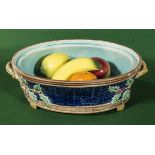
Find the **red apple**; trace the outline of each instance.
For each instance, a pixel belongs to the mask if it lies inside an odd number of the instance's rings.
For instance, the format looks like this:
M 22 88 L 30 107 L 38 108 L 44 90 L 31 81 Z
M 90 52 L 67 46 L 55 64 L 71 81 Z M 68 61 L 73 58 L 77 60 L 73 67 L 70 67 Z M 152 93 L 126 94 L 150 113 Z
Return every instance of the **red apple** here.
M 91 58 L 99 65 L 99 70 L 95 70 L 91 71 L 92 73 L 96 75 L 98 79 L 100 79 L 105 78 L 110 76 L 110 73 L 111 71 L 109 63 L 105 60 L 101 58 L 97 57 L 96 57 Z

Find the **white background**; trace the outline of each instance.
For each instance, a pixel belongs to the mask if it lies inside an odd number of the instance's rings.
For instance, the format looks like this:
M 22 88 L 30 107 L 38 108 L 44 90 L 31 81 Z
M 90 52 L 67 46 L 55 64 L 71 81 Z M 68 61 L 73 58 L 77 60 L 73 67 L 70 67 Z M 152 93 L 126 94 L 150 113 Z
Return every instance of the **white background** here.
M 0 4 L 0 27 L 3 28 L 35 28 L 33 29 L 40 28 L 69 28 L 67 29 L 74 28 L 115 28 L 113 29 L 120 28 L 155 28 L 155 7 L 154 0 L 54 0 L 56 1 L 50 0 L 41 0 L 43 1 L 35 0 L 3 0 Z
M 155 132 L 155 126 L 1 126 L 0 139 L 0 154 L 5 155 L 49 155 L 93 155 L 114 155 L 112 154 L 121 155 L 155 155 L 154 143 L 155 137 L 154 130 Z
M 154 155 L 155 153 L 155 126 L 0 126 L 0 155 L 47 155 L 51 154 L 55 155 L 59 154 L 70 155 L 106 155 L 113 154 L 124 155 L 143 154 Z M 95 28 L 99 28 L 103 29 L 107 28 L 120 29 L 142 29 L 155 28 L 155 5 L 153 0 L 141 1 L 143 0 L 132 0 L 128 1 L 122 0 L 78 0 L 79 1 L 71 0 L 62 1 L 58 0 L 57 1 L 47 0 L 42 1 L 36 0 L 37 1 L 28 0 L 24 1 L 20 0 L 14 0 L 12 1 L 6 0 L 4 1 L 0 1 L 0 28 L 15 28 L 19 29 L 28 28 L 35 28 L 33 29 L 44 28 L 54 29 L 61 28 L 69 29 L 84 28 L 88 29 Z

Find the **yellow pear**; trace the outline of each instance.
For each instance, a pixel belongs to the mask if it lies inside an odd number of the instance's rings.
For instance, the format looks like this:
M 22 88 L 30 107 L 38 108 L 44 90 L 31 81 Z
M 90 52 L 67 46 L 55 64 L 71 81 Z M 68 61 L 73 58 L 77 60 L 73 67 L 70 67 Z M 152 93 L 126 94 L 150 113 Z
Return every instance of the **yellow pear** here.
M 41 65 L 41 72 L 49 78 L 51 78 L 55 71 L 61 66 L 69 60 L 69 56 L 67 54 L 63 53 L 53 53 L 55 54 L 51 54 L 44 58 Z

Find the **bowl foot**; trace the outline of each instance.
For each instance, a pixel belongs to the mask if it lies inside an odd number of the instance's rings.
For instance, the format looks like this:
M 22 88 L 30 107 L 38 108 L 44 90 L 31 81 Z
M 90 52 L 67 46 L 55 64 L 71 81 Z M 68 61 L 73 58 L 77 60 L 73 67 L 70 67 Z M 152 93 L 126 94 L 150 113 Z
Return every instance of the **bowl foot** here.
M 53 111 L 58 112 L 66 113 L 79 114 L 86 114 L 97 113 L 107 111 L 114 109 L 118 110 L 116 111 L 120 111 L 124 110 L 126 102 L 130 99 L 128 99 L 126 100 L 122 102 L 122 101 L 118 103 L 114 104 L 109 103 L 105 104 L 102 104 L 94 106 L 66 106 L 53 104 L 49 105 L 47 105 L 43 102 L 39 101 L 33 101 L 31 98 L 27 97 L 28 100 L 30 105 L 33 109 L 43 108 L 44 109 Z
M 117 106 L 116 109 L 118 111 L 123 111 L 125 107 L 125 104 L 121 104 Z
M 35 103 L 31 101 L 30 104 L 30 105 L 33 109 L 37 109 L 38 108 Z

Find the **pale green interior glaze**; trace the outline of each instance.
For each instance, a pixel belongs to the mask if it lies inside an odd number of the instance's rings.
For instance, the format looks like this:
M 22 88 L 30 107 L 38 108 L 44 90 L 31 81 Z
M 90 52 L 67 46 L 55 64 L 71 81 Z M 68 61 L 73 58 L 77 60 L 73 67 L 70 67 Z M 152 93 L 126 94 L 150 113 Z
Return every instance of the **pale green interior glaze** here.
M 20 51 L 15 55 L 14 60 L 14 61 L 19 69 L 28 74 L 33 76 L 37 75 L 35 69 L 37 68 L 39 70 L 41 60 L 47 55 L 52 53 L 59 52 L 63 52 L 67 54 L 72 58 L 81 57 L 100 57 L 106 60 L 111 63 L 112 72 L 112 76 L 116 76 L 117 75 L 126 73 L 136 68 L 139 63 L 140 59 L 139 57 L 133 50 L 123 46 L 107 42 L 102 41 L 84 40 L 64 40 L 60 41 L 53 41 L 39 44 L 32 46 L 31 46 Z

